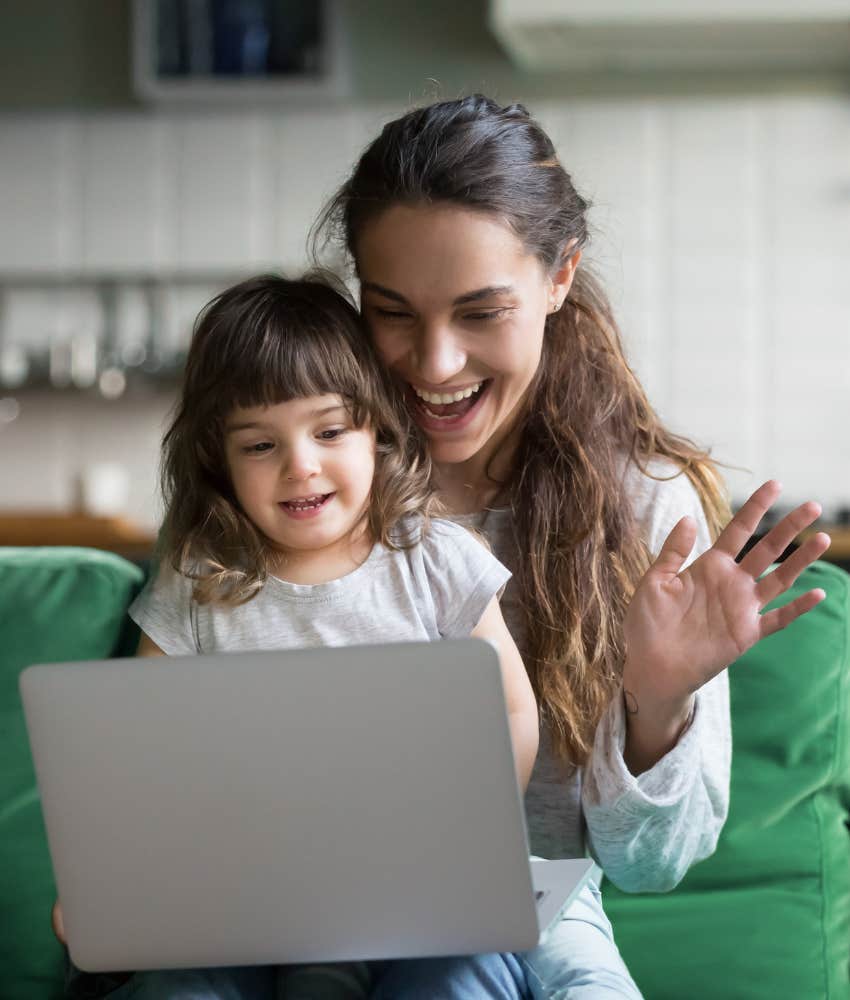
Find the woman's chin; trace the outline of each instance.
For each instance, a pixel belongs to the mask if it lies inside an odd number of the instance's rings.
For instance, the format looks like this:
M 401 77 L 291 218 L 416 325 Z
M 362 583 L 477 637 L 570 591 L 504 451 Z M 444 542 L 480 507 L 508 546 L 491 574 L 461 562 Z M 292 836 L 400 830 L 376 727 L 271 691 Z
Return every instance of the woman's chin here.
M 474 458 L 481 450 L 485 442 L 480 440 L 477 435 L 454 440 L 436 435 L 432 436 L 426 432 L 429 453 L 433 462 L 438 465 L 459 464 L 467 462 Z

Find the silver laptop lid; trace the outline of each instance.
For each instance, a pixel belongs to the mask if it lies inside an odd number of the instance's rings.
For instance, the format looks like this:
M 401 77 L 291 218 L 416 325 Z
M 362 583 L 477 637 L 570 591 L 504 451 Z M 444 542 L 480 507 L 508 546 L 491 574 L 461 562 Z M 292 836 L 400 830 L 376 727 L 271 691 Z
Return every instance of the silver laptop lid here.
M 536 944 L 538 933 L 520 794 L 516 781 L 497 656 L 487 643 L 473 639 L 264 653 L 106 661 L 30 667 L 21 675 L 21 688 L 71 955 L 83 970 L 138 969 L 394 957 L 524 949 Z

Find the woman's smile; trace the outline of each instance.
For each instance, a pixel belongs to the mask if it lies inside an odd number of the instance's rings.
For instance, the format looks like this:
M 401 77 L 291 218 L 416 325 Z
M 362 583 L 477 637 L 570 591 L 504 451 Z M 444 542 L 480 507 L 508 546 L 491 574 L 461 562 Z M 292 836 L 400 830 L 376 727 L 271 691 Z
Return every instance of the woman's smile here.
M 408 399 L 417 422 L 427 432 L 441 433 L 454 432 L 465 429 L 475 418 L 485 397 L 492 380 L 483 380 L 465 388 L 455 389 L 450 388 L 435 392 L 421 389 L 415 385 L 409 383 Z

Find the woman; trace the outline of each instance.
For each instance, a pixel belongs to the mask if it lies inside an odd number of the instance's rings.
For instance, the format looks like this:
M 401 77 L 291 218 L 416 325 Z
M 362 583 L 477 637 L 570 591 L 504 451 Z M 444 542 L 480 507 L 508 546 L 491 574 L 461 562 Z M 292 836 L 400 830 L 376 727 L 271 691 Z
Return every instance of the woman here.
M 830 542 L 817 534 L 765 580 L 757 580 L 791 540 L 819 516 L 819 505 L 806 503 L 787 516 L 738 564 L 735 559 L 780 491 L 777 483 L 764 483 L 730 523 L 721 478 L 706 454 L 662 426 L 625 360 L 610 306 L 580 259 L 587 240 L 586 209 L 546 134 L 519 104 L 503 108 L 481 95 L 419 108 L 386 125 L 320 219 L 317 236 L 342 241 L 360 280 L 362 310 L 381 357 L 403 385 L 411 411 L 428 438 L 439 492 L 456 519 L 483 531 L 514 574 L 502 605 L 532 679 L 542 721 L 541 751 L 526 799 L 532 851 L 551 858 L 593 854 L 611 880 L 625 890 L 668 890 L 698 861 L 713 852 L 727 812 L 731 745 L 726 667 L 754 643 L 811 608 L 825 595 L 813 590 L 781 610 L 759 615 Z M 617 952 L 595 885 L 568 912 L 544 946 L 527 955 L 394 964 L 382 983 L 381 997 L 518 996 L 527 988 L 544 996 L 640 996 Z

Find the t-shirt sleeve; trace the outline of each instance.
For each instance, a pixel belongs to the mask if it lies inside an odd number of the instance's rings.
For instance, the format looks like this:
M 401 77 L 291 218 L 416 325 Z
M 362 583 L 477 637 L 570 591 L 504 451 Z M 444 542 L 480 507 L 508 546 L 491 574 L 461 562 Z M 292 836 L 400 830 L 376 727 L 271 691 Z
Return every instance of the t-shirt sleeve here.
M 129 608 L 128 614 L 150 638 L 168 655 L 194 654 L 200 652 L 195 625 L 195 604 L 192 598 L 193 581 L 167 566 L 161 565 L 156 574 L 148 583 Z
M 436 519 L 431 521 L 422 539 L 421 548 L 426 577 L 434 607 L 438 632 L 442 638 L 460 638 L 469 636 L 493 597 L 499 593 L 511 575 L 504 565 L 490 553 L 484 544 L 462 526 L 444 520 Z

